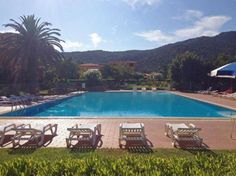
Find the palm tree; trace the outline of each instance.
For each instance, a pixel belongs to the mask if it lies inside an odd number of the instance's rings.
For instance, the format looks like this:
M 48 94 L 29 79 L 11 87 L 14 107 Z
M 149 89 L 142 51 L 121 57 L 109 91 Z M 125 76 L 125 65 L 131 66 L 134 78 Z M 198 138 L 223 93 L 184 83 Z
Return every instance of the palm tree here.
M 22 83 L 27 84 L 30 92 L 35 92 L 36 88 L 38 87 L 38 83 L 40 74 L 40 67 L 50 65 L 55 65 L 58 61 L 63 59 L 63 54 L 59 51 L 63 51 L 63 48 L 60 43 L 65 42 L 57 37 L 60 36 L 59 29 L 49 28 L 51 25 L 51 23 L 45 22 L 40 22 L 41 18 L 36 18 L 33 14 L 28 16 L 20 16 L 20 22 L 10 19 L 12 23 L 6 24 L 3 26 L 13 28 L 17 33 L 10 33 L 6 34 L 1 41 L 0 45 L 1 47 L 0 60 L 0 64 L 3 64 L 10 68 L 12 72 L 14 83 Z

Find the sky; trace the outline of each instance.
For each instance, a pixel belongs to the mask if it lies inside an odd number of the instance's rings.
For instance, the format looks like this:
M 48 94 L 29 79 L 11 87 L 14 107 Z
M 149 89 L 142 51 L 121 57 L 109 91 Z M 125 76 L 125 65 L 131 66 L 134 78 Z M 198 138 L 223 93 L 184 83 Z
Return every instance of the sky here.
M 61 38 L 66 42 L 62 44 L 65 51 L 78 51 L 97 50 L 116 51 L 131 50 L 136 49 L 140 50 L 156 48 L 167 44 L 201 36 L 214 36 L 225 31 L 236 31 L 236 0 L 0 0 L 0 32 L 8 32 L 12 30 L 1 25 L 11 22 L 8 19 L 14 19 L 18 21 L 20 16 L 33 14 L 37 17 L 41 18 L 41 22 L 46 21 L 52 23 L 52 27 L 61 29 Z

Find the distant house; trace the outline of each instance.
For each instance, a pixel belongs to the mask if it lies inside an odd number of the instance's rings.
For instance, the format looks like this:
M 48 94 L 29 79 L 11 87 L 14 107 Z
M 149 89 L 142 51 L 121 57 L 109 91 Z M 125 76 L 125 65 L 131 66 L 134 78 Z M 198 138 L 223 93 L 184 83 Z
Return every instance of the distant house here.
M 84 72 L 91 69 L 101 70 L 103 66 L 104 65 L 89 63 L 85 64 L 81 64 L 80 67 L 80 71 L 83 72 Z
M 136 63 L 135 61 L 113 61 L 108 63 L 110 64 L 108 65 L 121 65 L 126 66 L 132 69 L 135 69 Z

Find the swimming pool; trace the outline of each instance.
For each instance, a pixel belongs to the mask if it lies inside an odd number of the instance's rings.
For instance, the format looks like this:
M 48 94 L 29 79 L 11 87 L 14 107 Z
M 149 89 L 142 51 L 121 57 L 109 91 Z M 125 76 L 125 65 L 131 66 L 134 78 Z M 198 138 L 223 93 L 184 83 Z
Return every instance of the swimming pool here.
M 89 92 L 82 95 L 73 97 L 36 106 L 28 108 L 24 110 L 17 111 L 1 115 L 2 117 L 11 116 L 31 116 L 48 117 L 57 116 L 63 118 L 70 116 L 91 117 L 107 117 L 111 118 L 118 117 L 156 117 L 160 118 L 173 117 L 187 117 L 189 118 L 194 117 L 205 118 L 203 117 L 212 118 L 223 118 L 231 116 L 232 114 L 236 114 L 236 111 L 225 108 L 207 103 L 195 100 L 181 96 L 168 92 Z

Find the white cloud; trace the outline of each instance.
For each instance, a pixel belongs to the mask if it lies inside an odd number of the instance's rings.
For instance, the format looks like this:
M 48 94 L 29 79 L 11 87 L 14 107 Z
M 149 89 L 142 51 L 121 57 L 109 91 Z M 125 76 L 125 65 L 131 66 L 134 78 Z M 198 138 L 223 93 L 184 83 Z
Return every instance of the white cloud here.
M 13 29 L 3 29 L 5 30 L 0 30 L 0 33 L 19 33 Z
M 208 17 L 204 17 L 200 19 L 200 20 L 196 22 L 196 26 L 200 26 L 207 29 L 211 29 L 213 30 L 218 29 L 223 25 L 230 20 L 231 20 L 231 17 L 227 16 L 206 16 Z
M 232 18 L 228 16 L 205 16 L 207 17 L 203 17 L 195 22 L 193 26 L 191 27 L 180 29 L 175 32 L 175 36 L 178 38 L 183 39 L 195 37 L 204 36 L 213 36 L 219 33 L 219 29 L 227 22 Z
M 103 43 L 103 40 L 101 36 L 100 37 L 97 33 L 93 33 L 89 35 L 90 39 L 93 44 L 94 47 L 97 47 L 99 43 L 100 44 L 102 41 Z
M 133 33 L 137 36 L 143 37 L 145 39 L 149 41 L 154 41 L 166 43 L 172 41 L 172 36 L 164 34 L 159 30 L 153 30 L 149 31 L 136 33 Z
M 61 43 L 61 44 L 63 47 L 64 51 L 77 51 L 83 49 L 84 45 L 82 43 L 70 41 L 71 40 L 66 40 L 66 41 Z
M 161 44 L 165 44 L 169 42 L 174 42 L 187 39 L 192 38 L 203 36 L 213 36 L 219 34 L 219 31 L 222 26 L 232 18 L 228 16 L 203 16 L 195 21 L 192 26 L 185 28 L 179 29 L 175 31 L 171 34 L 167 34 L 163 32 L 160 30 L 155 30 L 143 32 L 135 33 L 134 34 L 138 36 L 142 37 L 146 40 L 159 42 Z M 200 15 L 201 14 L 197 15 L 200 16 Z
M 174 17 L 172 17 L 172 19 L 181 20 L 186 20 L 186 21 L 198 19 L 202 17 L 203 16 L 203 12 L 196 10 L 186 10 L 183 15 Z
M 140 5 L 149 5 L 150 6 L 154 4 L 158 4 L 163 0 L 122 0 L 125 2 L 130 6 L 133 8 L 135 8 L 135 6 Z

